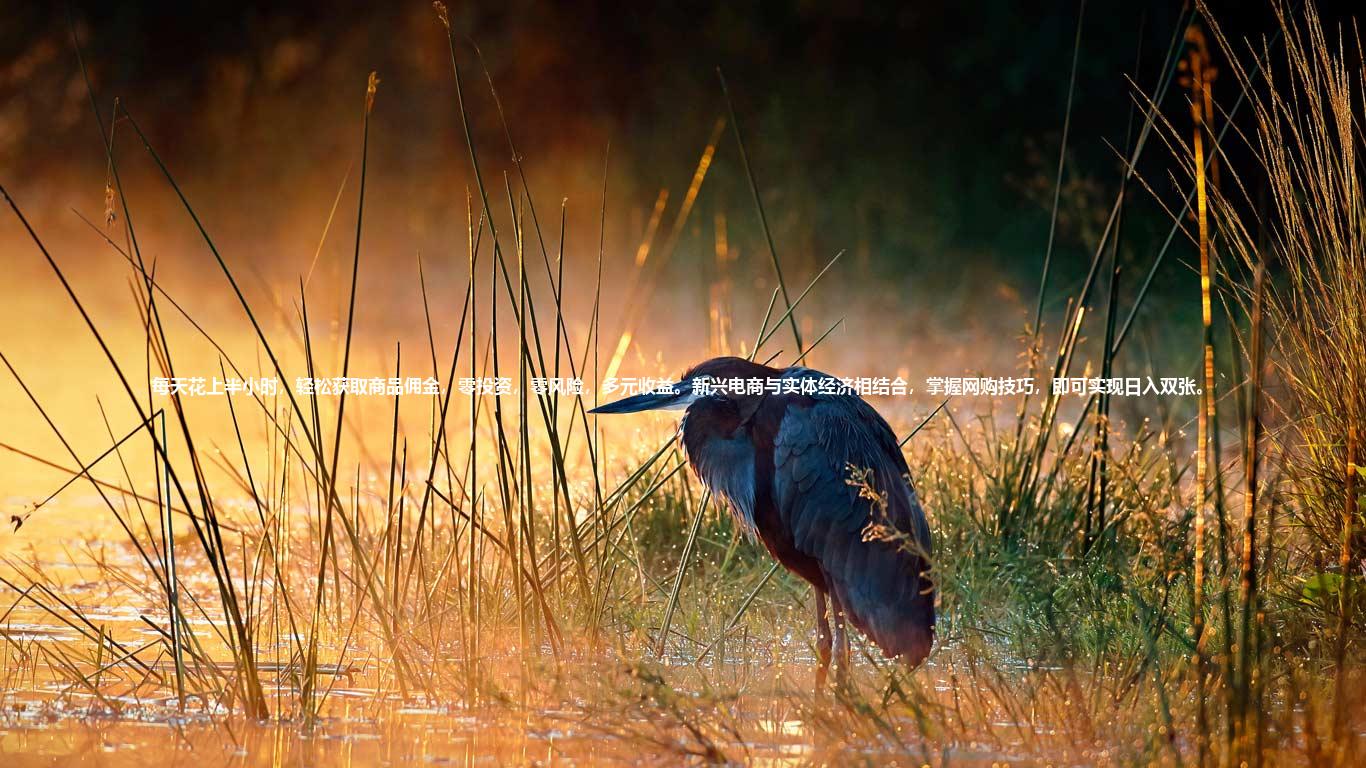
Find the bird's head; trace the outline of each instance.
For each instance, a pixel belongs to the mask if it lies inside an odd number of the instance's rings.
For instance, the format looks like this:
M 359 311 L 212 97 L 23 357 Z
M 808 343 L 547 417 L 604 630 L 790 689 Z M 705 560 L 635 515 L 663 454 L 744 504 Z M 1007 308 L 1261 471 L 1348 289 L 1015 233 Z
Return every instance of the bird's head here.
M 718 357 L 699 363 L 686 371 L 670 391 L 644 393 L 627 397 L 592 409 L 589 414 L 614 414 L 633 413 L 650 410 L 684 410 L 701 398 L 708 397 L 737 399 L 751 396 L 722 391 L 713 391 L 709 394 L 704 393 L 705 387 L 699 386 L 702 381 L 724 382 L 736 379 L 767 379 L 780 377 L 783 371 L 737 357 Z

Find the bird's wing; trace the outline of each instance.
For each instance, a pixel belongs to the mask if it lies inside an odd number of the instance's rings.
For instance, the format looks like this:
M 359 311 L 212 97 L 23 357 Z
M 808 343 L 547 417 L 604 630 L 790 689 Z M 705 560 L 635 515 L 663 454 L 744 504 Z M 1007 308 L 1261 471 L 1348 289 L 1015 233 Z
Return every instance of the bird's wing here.
M 928 525 L 910 482 L 905 461 L 891 429 L 873 408 L 854 394 L 826 394 L 790 400 L 774 444 L 774 498 L 797 550 L 820 561 L 828 585 L 853 623 L 891 656 L 906 655 L 916 662 L 923 658 L 932 643 L 934 616 L 933 586 L 926 572 L 931 545 Z M 863 496 L 854 479 L 861 474 L 865 487 L 879 495 L 879 502 Z M 802 368 L 787 375 L 825 376 Z

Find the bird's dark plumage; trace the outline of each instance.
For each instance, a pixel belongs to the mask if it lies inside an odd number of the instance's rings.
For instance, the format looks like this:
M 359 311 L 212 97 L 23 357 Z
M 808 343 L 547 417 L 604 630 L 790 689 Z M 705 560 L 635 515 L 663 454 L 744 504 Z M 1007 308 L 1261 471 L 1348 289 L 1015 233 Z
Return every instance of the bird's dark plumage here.
M 680 434 L 691 465 L 703 482 L 728 504 L 738 521 L 762 542 L 775 558 L 832 598 L 836 608 L 890 656 L 901 656 L 916 665 L 931 651 L 934 629 L 934 589 L 927 572 L 931 544 L 928 525 L 910 481 L 908 467 L 890 427 L 873 408 L 855 394 L 778 392 L 765 394 L 722 394 L 694 398 L 688 406 Z M 684 383 L 704 376 L 723 381 L 734 379 L 831 379 L 825 374 L 805 368 L 774 369 L 737 358 L 719 358 L 705 362 L 684 374 Z

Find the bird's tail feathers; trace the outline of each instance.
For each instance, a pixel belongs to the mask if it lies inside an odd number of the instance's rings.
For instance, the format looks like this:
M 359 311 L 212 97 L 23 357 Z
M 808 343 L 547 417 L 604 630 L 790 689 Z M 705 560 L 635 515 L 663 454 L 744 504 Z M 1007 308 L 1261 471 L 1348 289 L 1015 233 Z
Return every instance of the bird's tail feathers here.
M 872 640 L 888 658 L 900 658 L 911 667 L 919 666 L 929 654 L 934 642 L 935 609 L 933 585 L 920 562 L 907 563 L 904 558 L 892 558 L 890 552 L 878 552 L 876 546 L 868 564 L 870 572 L 881 573 L 886 578 L 845 581 L 836 577 L 829 586 L 838 601 L 838 609 L 843 611 L 850 622 Z

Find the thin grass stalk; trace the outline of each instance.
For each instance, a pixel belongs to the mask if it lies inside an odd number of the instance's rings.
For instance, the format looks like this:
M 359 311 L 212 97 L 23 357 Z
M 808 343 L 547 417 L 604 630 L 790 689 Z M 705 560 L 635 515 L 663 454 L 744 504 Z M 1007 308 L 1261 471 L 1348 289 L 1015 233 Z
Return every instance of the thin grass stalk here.
M 111 446 L 91 461 L 82 464 L 81 468 L 77 471 L 70 473 L 70 477 L 41 501 L 36 503 L 28 514 L 41 509 L 53 501 L 56 497 L 82 477 L 89 477 L 89 472 L 106 458 L 117 453 L 120 447 L 132 438 L 145 431 L 148 425 L 153 423 L 164 414 L 163 409 L 156 409 L 149 418 L 135 427 L 121 438 L 112 442 Z
M 529 412 L 527 405 L 528 380 L 527 370 L 532 365 L 526 343 L 526 324 L 527 284 L 525 270 L 525 230 L 522 215 L 523 207 L 514 207 L 511 213 L 513 217 L 519 291 L 515 301 L 519 304 L 518 319 L 519 352 L 518 357 L 518 377 L 517 492 L 517 526 L 521 544 L 516 551 L 517 574 L 520 574 L 529 558 L 534 567 L 536 561 L 533 533 L 528 521 L 528 506 L 533 503 L 530 459 Z M 526 597 L 519 595 L 517 609 L 520 639 L 519 652 L 520 660 L 519 664 L 522 704 L 526 703 L 529 672 L 528 667 L 528 655 L 531 650 L 531 629 L 528 625 Z M 528 585 L 535 591 L 538 584 L 534 581 Z M 510 185 L 508 192 L 511 199 Z
M 1025 459 L 1016 490 L 1008 507 L 1002 510 L 1002 515 L 1012 516 L 1020 511 L 1020 505 L 1025 503 L 1036 504 L 1038 497 L 1037 486 L 1062 394 L 1051 392 L 1046 396 L 1037 439 Z M 1064 331 L 1055 360 L 1052 380 L 1065 377 L 1070 368 L 1072 358 L 1087 309 L 1077 300 L 1070 308 L 1070 326 Z
M 766 338 L 770 320 L 780 291 L 780 287 L 775 287 L 772 292 L 767 308 L 764 314 L 757 334 L 754 343 L 747 356 L 748 360 L 753 361 L 758 351 L 762 339 Z
M 1254 649 L 1260 650 L 1259 627 L 1254 626 L 1253 619 L 1258 603 L 1257 580 L 1257 517 L 1259 449 L 1262 427 L 1260 408 L 1262 380 L 1262 314 L 1264 270 L 1259 268 L 1255 278 L 1250 347 L 1250 375 L 1248 387 L 1245 439 L 1244 523 L 1240 580 L 1240 623 L 1236 687 L 1237 717 L 1231 727 L 1236 728 L 1235 747 L 1246 762 L 1248 755 L 1248 737 L 1253 720 L 1251 692 L 1257 683 Z
M 774 323 L 773 328 L 769 329 L 767 333 L 762 333 L 756 345 L 756 350 L 774 334 L 783 321 L 792 319 L 793 313 L 823 276 L 838 262 L 846 251 L 840 250 L 810 282 L 798 297 Z M 806 350 L 799 345 L 798 359 L 804 356 Z M 781 283 L 778 289 L 782 290 Z M 767 323 L 767 318 L 765 318 L 765 326 Z
M 542 342 L 536 324 L 534 305 L 525 258 L 526 233 L 525 214 L 528 207 L 524 200 L 523 205 L 517 207 L 516 225 L 519 295 L 518 299 L 519 347 L 519 471 L 521 479 L 519 493 L 519 527 L 524 547 L 518 550 L 518 557 L 532 576 L 528 583 L 537 603 L 545 604 L 545 586 L 539 573 L 538 546 L 533 516 L 535 497 L 531 456 L 530 414 L 527 393 L 531 392 L 537 403 L 553 456 L 559 457 L 554 463 L 559 467 L 552 477 L 567 478 L 551 395 L 548 391 L 537 393 L 529 386 L 530 378 L 538 373 L 526 332 L 530 323 L 541 377 L 547 372 Z M 519 608 L 521 615 L 531 612 L 530 636 L 524 640 L 524 649 L 539 645 L 541 626 L 536 622 L 531 600 L 525 600 Z M 558 630 L 548 610 L 544 615 L 547 636 L 555 658 L 559 658 Z M 567 483 L 564 487 L 567 507 L 569 499 Z M 512 194 L 511 186 L 507 185 L 510 203 Z M 557 303 L 557 317 L 561 309 Z
M 444 445 L 449 457 L 449 441 L 447 435 L 447 419 L 451 398 L 456 387 L 455 378 L 460 353 L 465 337 L 464 331 L 467 321 L 473 322 L 475 309 L 474 298 L 476 284 L 472 276 L 467 286 L 459 325 L 447 375 L 445 389 L 437 419 L 436 438 L 433 443 L 439 448 Z M 399 594 L 406 595 L 415 565 L 419 562 L 422 552 L 421 547 L 428 509 L 431 499 L 428 491 L 435 479 L 438 466 L 438 450 L 434 450 L 432 460 L 429 464 L 412 545 L 413 553 L 404 576 L 404 582 Z M 477 226 L 473 219 L 467 200 L 468 248 L 471 260 L 476 259 L 482 240 L 484 217 L 480 217 Z M 471 378 L 475 377 L 475 354 L 477 346 L 472 325 L 470 344 L 472 358 L 471 367 Z M 474 398 L 471 403 L 477 404 L 478 399 Z M 448 477 L 449 481 L 449 461 L 447 461 Z M 472 429 L 475 422 L 472 416 Z M 424 289 L 424 307 L 426 299 Z
M 326 591 L 326 568 L 332 549 L 332 505 L 322 496 L 325 480 L 314 484 L 316 508 L 319 516 L 316 527 L 320 547 L 313 596 L 313 608 L 310 616 L 306 647 L 302 660 L 302 684 L 300 688 L 300 707 L 306 718 L 315 718 L 317 710 L 317 646 Z M 300 281 L 300 310 L 303 332 L 306 372 L 311 379 L 316 376 L 306 294 Z M 315 433 L 321 435 L 319 408 L 316 396 L 312 401 L 311 407 Z M 324 478 L 327 472 L 326 466 L 317 466 L 317 477 Z M 319 454 L 315 459 L 315 463 L 321 465 L 322 460 Z
M 1049 228 L 1033 322 L 1031 326 L 1032 350 L 1037 350 L 1041 333 L 1042 317 L 1050 274 L 1051 260 L 1054 246 L 1063 175 L 1068 145 L 1073 102 L 1085 14 L 1086 0 L 1081 0 L 1079 6 L 1062 130 L 1055 176 L 1054 193 L 1050 213 Z M 1031 377 L 1038 356 L 1031 350 Z M 1018 422 L 1022 427 L 1024 422 L 1022 405 L 1022 412 Z
M 1113 372 L 1115 327 L 1117 312 L 1118 287 L 1121 270 L 1119 262 L 1129 177 L 1127 173 L 1121 175 L 1119 194 L 1119 211 L 1115 224 L 1115 233 L 1111 240 L 1110 275 L 1110 288 L 1107 304 L 1101 373 L 1102 380 L 1112 380 Z M 1095 531 L 1104 532 L 1106 524 L 1105 518 L 1109 487 L 1109 466 L 1110 410 L 1111 396 L 1108 392 L 1100 395 L 1098 410 L 1095 466 L 1096 500 Z M 1126 155 L 1132 152 L 1134 110 L 1131 106 L 1126 124 L 1125 149 Z M 1142 23 L 1140 23 L 1139 39 L 1140 43 L 1135 57 L 1134 72 L 1140 72 L 1142 60 Z M 1089 551 L 1091 545 L 1089 528 L 1092 523 L 1092 515 L 1089 506 L 1086 521 L 1089 530 L 1083 538 L 1085 550 Z M 1089 409 L 1085 407 L 1077 422 L 1084 420 Z
M 481 523 L 482 502 L 478 499 L 482 495 L 478 483 L 478 448 L 477 441 L 479 414 L 479 397 L 470 397 L 470 433 L 467 486 L 470 490 L 469 502 L 471 519 L 467 549 L 469 559 L 467 581 L 469 592 L 469 638 L 465 648 L 466 706 L 472 709 L 478 702 L 479 662 L 479 622 L 481 601 L 478 566 L 482 559 L 477 556 L 478 544 L 475 527 Z M 468 227 L 468 270 L 470 321 L 470 377 L 477 381 L 477 342 L 478 310 L 476 272 L 477 262 L 477 245 L 474 219 L 468 193 L 466 194 L 466 208 Z M 481 226 L 484 219 L 482 213 L 479 220 Z
M 181 636 L 182 616 L 179 605 L 179 585 L 172 515 L 170 509 L 170 489 L 169 470 L 157 462 L 157 484 L 159 495 L 162 489 L 162 478 L 165 477 L 165 505 L 160 510 L 162 514 L 163 549 L 165 560 L 163 571 L 165 575 L 168 613 L 171 643 L 175 669 L 175 678 L 178 709 L 183 712 L 185 707 L 185 668 Z M 160 427 L 163 446 L 168 444 L 165 411 L 160 410 Z
M 788 319 L 799 353 L 805 350 L 796 318 L 791 313 L 793 305 L 789 298 L 780 262 L 765 212 L 756 179 L 746 151 L 741 130 L 723 73 L 719 67 L 716 71 L 729 116 L 748 183 L 750 188 L 776 277 L 785 305 L 788 310 Z
M 844 323 L 844 318 L 840 318 L 829 327 L 799 355 L 789 362 L 787 367 L 791 367 L 796 366 L 805 362 L 807 357 L 814 351 L 836 330 Z
M 898 448 L 904 448 L 907 443 L 918 434 L 931 419 L 946 407 L 951 398 L 945 398 L 941 403 L 918 423 L 916 427 L 909 432 L 906 437 L 899 441 Z
M 694 548 L 711 496 L 709 489 L 703 495 L 697 507 L 697 511 L 688 533 L 670 594 L 667 601 L 656 648 L 656 656 L 663 657 L 667 644 L 671 623 L 678 604 L 682 584 L 691 561 Z
M 508 565 L 512 569 L 513 591 L 516 608 L 520 612 L 524 599 L 524 585 L 521 575 L 519 554 L 521 545 L 520 527 L 512 517 L 515 511 L 514 490 L 517 486 L 517 478 L 512 476 L 518 471 L 519 463 L 510 453 L 509 446 L 512 442 L 509 438 L 505 422 L 502 397 L 494 396 L 492 409 L 493 431 L 492 437 L 497 469 L 497 485 L 500 495 L 500 509 L 503 519 L 504 534 L 508 543 Z M 495 259 L 490 262 L 490 330 L 489 343 L 492 365 L 492 379 L 499 380 L 502 373 L 498 341 L 499 336 L 498 268 L 497 251 L 498 245 L 495 239 Z M 509 289 L 508 298 L 515 305 L 516 300 Z
M 402 559 L 403 525 L 401 502 L 400 498 L 399 517 L 394 531 L 392 551 L 386 545 L 386 573 L 391 581 L 390 592 L 393 609 L 391 613 L 393 621 L 397 622 L 399 601 L 399 565 Z M 399 426 L 399 414 L 402 391 L 400 387 L 394 397 L 391 433 L 391 444 L 386 501 L 386 525 L 392 524 L 395 512 L 395 489 L 397 462 Z M 395 356 L 395 379 L 401 378 L 401 343 L 396 343 Z M 391 541 L 389 531 L 386 530 L 384 542 Z M 398 479 L 406 486 L 406 476 L 400 475 Z M 404 488 L 400 487 L 400 495 Z
M 266 504 L 258 491 L 238 417 L 231 397 L 226 397 L 226 402 L 245 473 L 245 491 L 251 498 L 256 509 L 261 529 L 261 540 L 266 555 L 270 559 L 274 584 L 274 593 L 278 594 L 284 603 L 290 631 L 291 646 L 299 658 L 303 658 L 303 649 L 300 645 L 300 634 L 294 618 L 294 608 L 289 595 L 287 572 L 282 566 L 277 544 L 281 537 L 272 535 L 271 527 L 267 519 Z M 220 359 L 220 371 L 226 380 L 226 374 Z M 179 642 L 179 634 L 172 632 L 172 638 Z M 168 555 L 173 553 L 168 545 Z
M 1332 731 L 1335 741 L 1343 751 L 1342 757 L 1346 757 L 1350 748 L 1347 731 L 1348 716 L 1347 665 L 1347 639 L 1352 620 L 1354 575 L 1352 571 L 1353 553 L 1353 533 L 1357 517 L 1356 500 L 1356 478 L 1361 469 L 1357 462 L 1358 434 L 1355 425 L 1348 428 L 1346 443 L 1345 496 L 1339 557 L 1341 578 L 1338 599 L 1339 618 L 1335 641 L 1334 704 Z
M 319 702 L 316 697 L 318 638 L 318 625 L 321 619 L 325 574 L 332 535 L 334 517 L 342 511 L 330 501 L 336 497 L 336 474 L 345 419 L 346 392 L 344 388 L 339 397 L 337 422 L 330 463 L 321 475 L 326 478 L 327 490 L 322 512 L 326 516 L 322 534 L 322 547 L 315 595 L 314 608 L 305 663 L 305 686 L 303 690 L 303 702 L 306 715 L 309 719 L 317 718 Z M 378 78 L 372 71 L 368 79 L 363 120 L 362 150 L 357 219 L 347 323 L 343 350 L 342 379 L 348 376 L 353 328 L 364 206 L 368 152 L 368 129 Z M 334 577 L 334 583 L 340 586 L 340 579 Z M 336 558 L 334 554 L 331 561 L 336 565 Z
M 1211 271 L 1208 214 L 1207 174 L 1204 151 L 1203 46 L 1199 45 L 1190 52 L 1192 96 L 1191 107 L 1194 124 L 1193 148 L 1195 156 L 1197 213 L 1203 343 L 1203 383 L 1199 406 L 1197 434 L 1196 506 L 1194 524 L 1194 559 L 1193 626 L 1195 642 L 1195 671 L 1197 682 L 1197 748 L 1198 766 L 1209 764 L 1210 728 L 1206 704 L 1207 690 L 1205 592 L 1206 509 L 1209 503 L 1211 431 L 1214 412 L 1214 357 L 1211 296 L 1212 275 Z M 1192 24 L 1187 33 L 1188 43 L 1199 30 Z
M 563 312 L 560 293 L 564 280 L 564 247 L 567 212 L 567 200 L 562 200 L 561 208 L 558 251 L 557 255 L 558 281 L 551 280 L 555 291 L 557 324 L 555 329 L 553 377 L 557 380 L 561 377 L 561 350 L 562 342 L 567 347 L 569 343 L 563 320 Z M 552 537 L 552 551 L 561 551 L 563 545 L 561 537 L 560 522 L 561 508 L 559 495 L 552 493 L 551 533 Z M 551 407 L 553 423 L 559 424 L 560 393 L 557 388 L 552 399 Z M 556 482 L 563 470 L 561 465 L 555 463 L 552 467 L 552 483 Z M 561 598 L 560 608 L 563 608 L 563 590 L 559 589 L 556 594 Z M 570 366 L 574 365 L 572 350 L 569 356 Z M 597 474 L 594 470 L 593 474 L 595 481 Z M 600 497 L 600 487 L 596 497 Z M 591 440 L 588 445 L 591 451 Z
M 1103 391 L 1099 397 L 1094 450 L 1083 536 L 1083 553 L 1089 552 L 1097 536 L 1105 530 L 1107 497 L 1109 474 L 1108 469 L 1110 428 L 1109 413 L 1110 395 Z M 1120 274 L 1122 269 L 1116 264 L 1119 239 L 1116 239 L 1112 259 L 1112 265 L 1107 306 L 1105 343 L 1102 348 L 1101 380 L 1111 381 L 1113 356 L 1110 352 L 1114 331 Z

